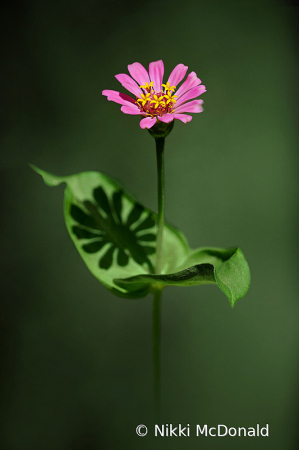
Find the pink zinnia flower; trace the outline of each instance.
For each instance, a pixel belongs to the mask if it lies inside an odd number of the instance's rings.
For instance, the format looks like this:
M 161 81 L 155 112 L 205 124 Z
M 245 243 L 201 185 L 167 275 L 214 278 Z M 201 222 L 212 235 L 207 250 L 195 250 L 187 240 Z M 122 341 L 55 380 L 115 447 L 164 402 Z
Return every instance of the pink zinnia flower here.
M 109 101 L 113 101 L 122 105 L 121 110 L 124 114 L 141 115 L 143 118 L 140 123 L 141 128 L 150 128 L 154 126 L 157 121 L 168 123 L 176 119 L 186 123 L 192 121 L 192 116 L 184 114 L 187 113 L 199 113 L 203 111 L 202 105 L 204 101 L 195 99 L 206 91 L 205 85 L 201 85 L 201 81 L 197 76 L 195 72 L 191 72 L 177 90 L 177 86 L 182 80 L 186 74 L 188 67 L 182 64 L 178 64 L 171 73 L 166 84 L 163 84 L 164 66 L 163 61 L 160 60 L 149 64 L 149 73 L 140 63 L 136 62 L 128 66 L 128 70 L 131 76 L 124 74 L 119 74 L 115 76 L 120 83 L 130 92 L 135 95 L 135 98 L 119 92 L 111 90 L 105 90 L 101 93 L 106 96 Z

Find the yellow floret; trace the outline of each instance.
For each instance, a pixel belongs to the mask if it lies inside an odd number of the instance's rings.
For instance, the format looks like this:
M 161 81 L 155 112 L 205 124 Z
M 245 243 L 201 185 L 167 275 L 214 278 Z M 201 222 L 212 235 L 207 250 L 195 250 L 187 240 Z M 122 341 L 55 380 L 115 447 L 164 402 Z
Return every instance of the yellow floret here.
M 179 96 L 175 95 L 172 96 L 170 91 L 168 91 L 168 93 L 164 95 L 164 98 L 168 99 L 167 100 L 167 102 L 165 103 L 169 104 L 171 102 L 176 103 L 175 96 L 176 98 Z
M 165 94 L 168 90 L 168 92 L 173 91 L 173 93 L 176 89 L 176 86 L 170 86 L 170 84 L 168 81 L 166 84 L 162 84 L 162 85 L 165 89 Z
M 156 110 L 158 106 L 161 105 L 164 107 L 165 107 L 165 102 L 163 101 L 164 95 L 163 95 L 158 98 L 158 96 L 156 95 L 154 95 L 154 99 L 150 102 L 153 103 L 155 103 L 154 107 Z
M 141 85 L 138 87 L 143 88 L 147 90 L 150 91 L 152 86 L 153 86 L 154 82 L 153 81 L 148 84 L 146 81 L 145 85 Z
M 149 95 L 150 97 L 150 93 L 149 93 L 145 95 L 143 94 L 141 94 L 141 96 L 142 98 L 137 99 L 137 102 L 142 102 L 142 106 L 143 106 L 150 100 Z

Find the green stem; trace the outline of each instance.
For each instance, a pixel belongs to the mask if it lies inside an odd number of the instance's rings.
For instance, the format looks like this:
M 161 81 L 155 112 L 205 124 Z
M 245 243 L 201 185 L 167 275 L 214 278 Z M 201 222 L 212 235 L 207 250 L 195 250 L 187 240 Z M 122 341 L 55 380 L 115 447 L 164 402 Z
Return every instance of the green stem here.
M 154 376 L 154 410 L 156 423 L 160 421 L 161 387 L 160 360 L 161 321 L 161 313 L 162 291 L 161 287 L 155 287 L 153 290 L 153 354 Z M 158 208 L 157 225 L 158 229 L 157 232 L 156 265 L 156 274 L 160 274 L 162 267 L 162 253 L 163 239 L 164 217 L 164 149 L 165 137 L 159 137 L 155 139 L 156 145 L 157 167 L 158 191 Z
M 160 274 L 162 267 L 162 253 L 163 239 L 164 217 L 164 149 L 165 137 L 161 138 L 155 138 L 156 144 L 157 167 L 158 189 L 158 211 L 157 224 L 158 228 L 157 232 L 156 267 L 156 274 Z
M 153 291 L 153 352 L 154 374 L 154 412 L 155 422 L 158 423 L 160 422 L 160 414 L 161 396 L 160 357 L 160 351 L 161 329 L 161 310 L 162 292 L 162 288 L 154 288 Z

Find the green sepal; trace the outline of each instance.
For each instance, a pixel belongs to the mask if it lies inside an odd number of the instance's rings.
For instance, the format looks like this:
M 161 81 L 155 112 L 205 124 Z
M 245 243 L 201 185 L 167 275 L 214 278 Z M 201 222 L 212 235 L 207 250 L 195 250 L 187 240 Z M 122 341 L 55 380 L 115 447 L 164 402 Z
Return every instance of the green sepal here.
M 110 177 L 100 172 L 84 172 L 69 176 L 61 177 L 50 174 L 32 165 L 33 169 L 42 176 L 47 186 L 56 186 L 62 183 L 66 183 L 64 206 L 65 223 L 70 236 L 83 260 L 93 275 L 107 288 L 116 295 L 127 298 L 140 298 L 145 296 L 156 286 L 163 288 L 170 285 L 187 286 L 205 284 L 217 284 L 229 299 L 232 306 L 239 299 L 244 296 L 249 287 L 250 281 L 249 268 L 241 249 L 227 249 L 202 248 L 195 250 L 190 249 L 185 238 L 181 232 L 169 224 L 165 224 L 163 236 L 163 248 L 162 275 L 155 275 L 157 216 L 138 202 Z

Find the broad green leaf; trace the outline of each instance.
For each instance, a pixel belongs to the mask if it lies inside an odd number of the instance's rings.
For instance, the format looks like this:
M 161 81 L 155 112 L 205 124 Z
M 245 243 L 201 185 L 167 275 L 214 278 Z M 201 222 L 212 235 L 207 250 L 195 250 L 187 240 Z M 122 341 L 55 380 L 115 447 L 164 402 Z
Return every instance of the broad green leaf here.
M 144 207 L 126 192 L 111 178 L 99 172 L 86 172 L 64 177 L 58 177 L 32 166 L 32 168 L 42 176 L 47 185 L 56 186 L 62 183 L 66 183 L 64 210 L 66 224 L 69 234 L 82 258 L 93 275 L 105 286 L 114 293 L 120 296 L 130 298 L 139 298 L 148 294 L 154 286 L 163 288 L 169 285 L 187 286 L 205 284 L 217 284 L 229 299 L 232 305 L 247 292 L 250 282 L 250 272 L 244 256 L 240 249 L 201 248 L 197 250 L 190 250 L 182 233 L 168 224 L 165 225 L 163 237 L 163 254 L 162 275 L 155 275 L 156 241 L 156 214 Z
M 250 273 L 248 265 L 241 249 L 237 248 L 233 249 L 203 248 L 191 252 L 179 269 L 183 269 L 174 273 L 157 275 L 146 275 L 142 274 L 125 279 L 120 279 L 114 280 L 116 284 L 125 288 L 130 285 L 136 289 L 140 288 L 146 284 L 159 286 L 163 288 L 170 285 L 184 286 L 188 286 L 204 284 L 217 284 L 221 290 L 225 293 L 233 307 L 236 301 L 244 296 L 249 289 L 250 281 Z
M 123 288 L 114 283 L 114 278 L 125 278 L 136 275 L 154 273 L 156 238 L 156 215 L 139 203 L 122 189 L 113 179 L 99 172 L 83 172 L 75 175 L 60 177 L 50 174 L 32 166 L 34 170 L 42 176 L 46 184 L 50 186 L 56 186 L 62 183 L 66 183 L 64 207 L 65 221 L 69 234 L 82 258 L 91 272 L 100 282 L 117 295 L 130 298 L 138 298 L 146 295 L 150 289 L 149 283 L 145 283 L 137 289 L 133 288 Z M 183 235 L 176 229 L 167 224 L 164 231 L 164 250 L 162 267 L 165 272 L 173 271 L 189 253 L 188 245 Z

